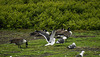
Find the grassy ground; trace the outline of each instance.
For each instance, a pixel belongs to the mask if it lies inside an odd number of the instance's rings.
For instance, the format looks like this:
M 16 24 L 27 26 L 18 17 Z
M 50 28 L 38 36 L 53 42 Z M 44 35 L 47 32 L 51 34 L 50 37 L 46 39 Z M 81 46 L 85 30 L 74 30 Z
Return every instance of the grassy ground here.
M 9 56 L 16 57 L 74 57 L 78 54 L 83 50 L 85 51 L 84 56 L 85 57 L 100 57 L 100 31 L 87 31 L 79 30 L 81 31 L 77 30 L 73 31 L 73 35 L 68 39 L 66 43 L 62 44 L 54 44 L 53 46 L 49 46 L 45 47 L 44 45 L 47 43 L 43 37 L 39 37 L 35 38 L 34 37 L 29 35 L 29 33 L 30 33 L 34 30 L 23 30 L 20 29 L 16 30 L 0 30 L 0 57 L 11 57 Z M 29 47 L 27 48 L 25 48 L 25 44 L 22 45 L 22 48 L 18 48 L 18 46 L 13 44 L 9 44 L 9 40 L 14 38 L 24 38 L 28 40 L 29 42 Z M 74 42 L 75 42 L 77 46 L 75 49 L 68 49 L 67 46 L 73 43 Z

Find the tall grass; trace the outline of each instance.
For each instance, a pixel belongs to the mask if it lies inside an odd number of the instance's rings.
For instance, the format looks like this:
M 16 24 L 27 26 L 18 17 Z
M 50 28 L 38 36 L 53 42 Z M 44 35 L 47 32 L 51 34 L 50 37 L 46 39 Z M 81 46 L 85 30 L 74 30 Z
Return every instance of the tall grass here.
M 2 39 L 2 41 L 0 41 L 0 52 L 0 57 L 11 57 L 9 56 L 16 57 L 74 57 L 78 54 L 83 50 L 85 51 L 84 56 L 85 57 L 99 57 L 100 55 L 99 56 L 100 52 L 100 43 L 99 45 L 100 41 L 100 32 L 98 31 L 85 31 L 83 30 L 73 31 L 73 35 L 72 36 L 68 38 L 66 42 L 62 44 L 55 44 L 52 46 L 45 46 L 46 43 L 47 45 L 47 43 L 44 37 L 40 37 L 34 38 L 33 36 L 29 36 L 29 33 L 33 31 L 30 30 L 0 30 L 0 40 Z M 22 48 L 18 48 L 18 46 L 13 44 L 9 44 L 8 40 L 9 41 L 10 39 L 14 39 L 12 38 L 24 38 L 28 40 L 28 48 L 25 47 L 25 44 L 22 45 Z M 74 49 L 69 49 L 66 47 L 73 43 L 74 41 L 76 44 L 76 48 Z M 72 37 L 74 36 L 96 36 L 94 37 Z M 5 43 L 1 44 L 3 42 Z M 58 40 L 57 38 L 56 41 Z

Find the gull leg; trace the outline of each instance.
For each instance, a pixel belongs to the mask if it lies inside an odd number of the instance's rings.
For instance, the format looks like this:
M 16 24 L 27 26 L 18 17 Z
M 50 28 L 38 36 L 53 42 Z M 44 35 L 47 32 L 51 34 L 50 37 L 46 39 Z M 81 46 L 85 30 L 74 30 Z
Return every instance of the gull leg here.
M 51 43 L 49 43 L 44 46 L 52 45 L 51 44 Z

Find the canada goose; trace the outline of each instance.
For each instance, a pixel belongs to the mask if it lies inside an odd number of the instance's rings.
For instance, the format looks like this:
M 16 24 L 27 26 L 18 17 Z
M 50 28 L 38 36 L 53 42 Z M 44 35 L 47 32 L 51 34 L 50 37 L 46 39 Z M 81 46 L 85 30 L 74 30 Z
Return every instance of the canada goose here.
M 83 57 L 83 55 L 85 51 L 83 51 L 79 54 L 75 56 L 77 57 Z
M 67 30 L 63 29 L 59 29 L 56 31 L 56 35 L 63 35 L 67 37 L 68 39 L 72 34 L 72 33 L 69 27 Z
M 27 40 L 20 38 L 17 38 L 10 40 L 10 43 L 16 43 L 14 44 L 18 45 L 19 48 L 21 48 L 21 45 L 24 43 L 26 43 L 26 47 L 28 47 L 28 43 Z
M 72 49 L 76 48 L 76 44 L 74 43 L 72 43 L 72 44 L 67 47 L 67 48 Z
M 56 32 L 57 31 L 53 30 L 50 36 L 46 33 L 41 31 L 35 31 L 37 32 L 45 38 L 48 43 L 49 44 L 44 45 L 46 46 L 50 45 L 54 45 L 55 42 L 55 38 L 54 37 Z

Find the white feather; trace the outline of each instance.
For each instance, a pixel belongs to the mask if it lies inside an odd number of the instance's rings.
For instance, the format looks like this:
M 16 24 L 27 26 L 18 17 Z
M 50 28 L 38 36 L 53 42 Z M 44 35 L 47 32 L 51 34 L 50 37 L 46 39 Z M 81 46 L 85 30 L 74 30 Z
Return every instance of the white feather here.
M 70 37 L 72 35 L 72 31 L 69 31 L 69 33 L 71 34 Z
M 49 35 L 51 34 L 49 32 L 45 32 Z
M 12 57 L 11 55 L 10 57 Z
M 49 43 L 49 42 L 46 37 L 46 36 L 40 33 L 39 34 L 41 35 L 45 38 L 48 43 Z
M 83 57 L 83 55 L 85 51 L 83 51 L 79 54 Z
M 66 29 L 65 31 L 67 31 Z
M 26 43 L 27 42 L 24 38 L 23 41 L 23 43 Z
M 64 36 L 63 39 L 67 39 L 68 38 Z
M 59 43 L 59 41 L 56 41 L 56 43 Z

